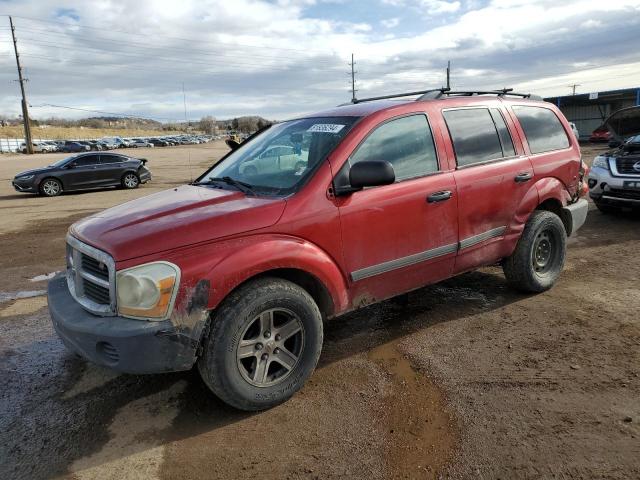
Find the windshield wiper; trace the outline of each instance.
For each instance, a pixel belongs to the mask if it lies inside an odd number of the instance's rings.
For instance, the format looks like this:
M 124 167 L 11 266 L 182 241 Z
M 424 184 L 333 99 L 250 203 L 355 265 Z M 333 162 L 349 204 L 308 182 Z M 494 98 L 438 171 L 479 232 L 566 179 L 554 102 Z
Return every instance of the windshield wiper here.
M 254 187 L 250 184 L 240 181 L 228 176 L 218 177 L 211 178 L 203 182 L 193 183 L 196 185 L 208 185 L 221 182 L 235 187 L 239 190 L 246 194 L 255 195 Z

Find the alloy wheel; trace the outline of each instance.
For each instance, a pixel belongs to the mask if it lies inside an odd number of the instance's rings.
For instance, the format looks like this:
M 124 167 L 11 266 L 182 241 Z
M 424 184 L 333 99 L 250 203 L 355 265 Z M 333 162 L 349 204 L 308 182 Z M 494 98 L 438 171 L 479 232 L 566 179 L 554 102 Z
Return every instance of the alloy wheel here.
M 42 188 L 44 192 L 47 196 L 54 196 L 59 194 L 60 192 L 60 187 L 59 183 L 53 180 L 46 180 L 42 186 Z
M 282 308 L 277 308 L 264 311 L 254 318 L 245 329 L 237 345 L 236 350 L 237 365 L 243 378 L 249 383 L 258 387 L 268 387 L 282 382 L 294 369 L 298 363 L 304 346 L 305 335 L 303 325 L 299 317 L 290 310 Z

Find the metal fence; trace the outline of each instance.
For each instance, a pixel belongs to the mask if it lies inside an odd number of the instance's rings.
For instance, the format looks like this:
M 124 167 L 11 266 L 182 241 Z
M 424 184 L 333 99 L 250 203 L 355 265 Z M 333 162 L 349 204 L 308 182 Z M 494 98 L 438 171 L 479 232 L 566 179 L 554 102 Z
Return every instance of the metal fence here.
M 23 145 L 25 141 L 24 138 L 0 138 L 0 153 L 11 153 L 22 152 L 25 146 Z M 74 141 L 79 141 L 98 140 L 103 137 L 93 137 L 91 138 L 82 138 L 74 139 Z M 32 142 L 49 141 L 56 141 L 51 139 L 42 139 L 34 138 Z

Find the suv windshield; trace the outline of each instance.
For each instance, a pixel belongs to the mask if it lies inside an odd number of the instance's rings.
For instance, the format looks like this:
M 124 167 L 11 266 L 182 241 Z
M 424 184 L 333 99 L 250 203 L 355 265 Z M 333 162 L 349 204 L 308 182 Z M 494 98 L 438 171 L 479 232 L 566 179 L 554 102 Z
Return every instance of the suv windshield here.
M 316 117 L 289 121 L 277 124 L 243 144 L 226 158 L 198 179 L 195 184 L 218 182 L 216 179 L 227 179 L 221 184 L 232 185 L 229 179 L 242 183 L 256 193 L 271 195 L 286 195 L 296 191 L 324 160 L 331 151 L 344 137 L 359 117 Z

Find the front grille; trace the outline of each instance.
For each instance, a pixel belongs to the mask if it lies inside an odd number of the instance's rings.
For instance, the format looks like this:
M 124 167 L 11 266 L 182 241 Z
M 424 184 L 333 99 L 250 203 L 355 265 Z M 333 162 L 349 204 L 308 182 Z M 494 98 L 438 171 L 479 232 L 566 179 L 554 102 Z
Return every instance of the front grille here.
M 91 273 L 97 277 L 108 281 L 109 275 L 108 267 L 102 262 L 82 252 L 81 257 L 82 266 L 83 270 Z
M 107 253 L 85 244 L 73 237 L 67 236 L 67 281 L 70 291 L 74 297 L 86 310 L 99 315 L 115 315 L 115 264 L 113 260 Z
M 633 167 L 640 162 L 640 157 L 636 156 L 630 157 L 620 157 L 616 158 L 616 166 L 618 173 L 623 174 L 630 175 L 640 175 L 640 170 L 637 170 Z
M 608 197 L 613 197 L 625 199 L 640 200 L 640 191 L 634 190 L 624 189 L 610 188 L 604 192 Z

